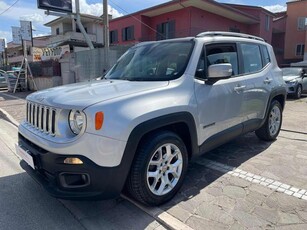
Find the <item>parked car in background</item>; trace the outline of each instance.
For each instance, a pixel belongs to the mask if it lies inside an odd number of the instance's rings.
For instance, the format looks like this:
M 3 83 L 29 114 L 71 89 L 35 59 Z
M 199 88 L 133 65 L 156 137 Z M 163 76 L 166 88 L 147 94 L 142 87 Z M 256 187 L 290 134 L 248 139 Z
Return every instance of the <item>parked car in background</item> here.
M 306 70 L 300 67 L 291 67 L 287 68 L 282 68 L 283 78 L 287 85 L 287 93 L 294 96 L 297 100 L 298 99 L 300 98 L 302 93 L 307 93 L 307 75 Z
M 0 88 L 7 88 L 6 73 L 5 71 L 1 70 L 0 71 Z

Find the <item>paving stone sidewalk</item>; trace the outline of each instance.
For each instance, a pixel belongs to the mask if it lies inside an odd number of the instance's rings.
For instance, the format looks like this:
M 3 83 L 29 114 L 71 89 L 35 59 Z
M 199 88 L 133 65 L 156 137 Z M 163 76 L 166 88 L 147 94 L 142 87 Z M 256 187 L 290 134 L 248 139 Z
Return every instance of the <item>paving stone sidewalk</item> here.
M 23 92 L 10 93 L 6 91 L 0 91 L 0 109 L 1 109 L 5 111 L 10 115 L 18 122 L 20 123 L 25 117 L 26 107 L 26 102 L 25 100 L 26 96 L 33 92 L 29 91 Z M 0 117 L 5 118 L 5 116 L 0 110 Z

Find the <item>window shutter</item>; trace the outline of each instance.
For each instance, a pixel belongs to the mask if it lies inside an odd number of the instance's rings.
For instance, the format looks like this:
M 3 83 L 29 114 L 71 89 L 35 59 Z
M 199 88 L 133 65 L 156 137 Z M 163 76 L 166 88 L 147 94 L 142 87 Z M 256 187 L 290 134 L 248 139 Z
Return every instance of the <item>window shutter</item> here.
M 114 42 L 118 42 L 118 30 L 115 30 L 114 33 Z
M 158 24 L 156 28 L 157 28 L 156 31 L 157 31 L 156 34 L 156 40 L 162 40 L 162 24 Z
M 126 30 L 124 27 L 122 30 L 122 41 L 126 41 Z
M 131 28 L 131 35 L 130 40 L 134 40 L 135 39 L 134 32 L 134 26 L 129 27 Z
M 169 38 L 175 38 L 175 20 L 171 20 L 173 21 L 169 21 Z

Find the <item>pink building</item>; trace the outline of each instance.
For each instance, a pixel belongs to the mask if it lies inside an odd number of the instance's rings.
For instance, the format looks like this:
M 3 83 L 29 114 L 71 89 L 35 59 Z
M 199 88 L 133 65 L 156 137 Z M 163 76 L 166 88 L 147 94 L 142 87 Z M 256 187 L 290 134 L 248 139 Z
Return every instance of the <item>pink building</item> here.
M 273 35 L 272 44 L 274 48 L 280 66 L 286 66 L 292 63 L 300 62 L 304 60 L 306 62 L 304 66 L 307 66 L 307 0 L 296 0 L 287 2 L 287 11 L 276 14 L 276 16 L 273 21 Z
M 229 31 L 246 33 L 262 37 L 271 44 L 272 36 L 272 25 L 274 14 L 260 7 L 226 4 L 221 3 L 211 0 L 175 0 L 159 5 L 128 15 L 110 20 L 110 45 L 125 44 L 130 44 L 137 43 L 142 41 L 157 40 L 190 36 L 194 36 L 201 32 L 208 31 Z

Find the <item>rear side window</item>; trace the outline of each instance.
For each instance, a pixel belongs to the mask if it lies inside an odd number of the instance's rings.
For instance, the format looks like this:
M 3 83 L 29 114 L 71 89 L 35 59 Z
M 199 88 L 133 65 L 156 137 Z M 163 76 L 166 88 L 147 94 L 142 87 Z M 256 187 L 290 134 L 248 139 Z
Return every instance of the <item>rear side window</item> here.
M 260 49 L 259 45 L 253 44 L 241 44 L 241 47 L 243 59 L 243 67 L 244 67 L 243 71 L 245 74 L 257 72 L 261 70 L 262 68 L 262 61 Z
M 261 48 L 263 59 L 263 66 L 265 66 L 271 62 L 268 50 L 266 46 L 262 45 L 261 44 Z

